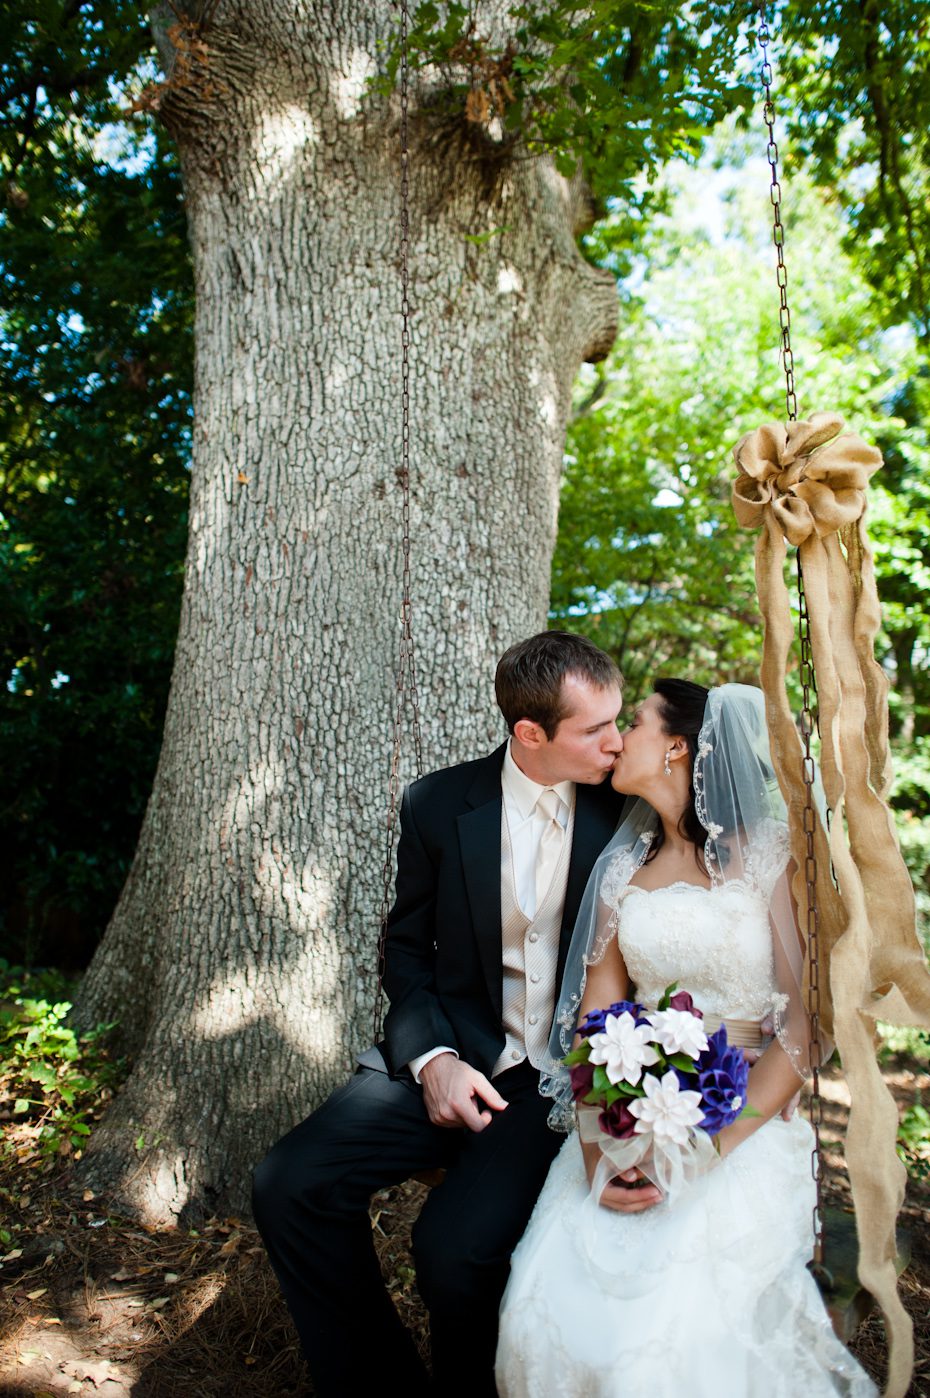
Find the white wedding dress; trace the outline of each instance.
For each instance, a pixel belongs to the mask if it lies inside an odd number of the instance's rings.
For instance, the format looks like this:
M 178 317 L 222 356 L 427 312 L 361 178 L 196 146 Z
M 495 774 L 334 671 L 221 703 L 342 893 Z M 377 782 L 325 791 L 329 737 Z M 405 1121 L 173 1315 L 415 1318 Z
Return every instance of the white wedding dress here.
M 875 1395 L 876 1387 L 835 1337 L 807 1263 L 812 1249 L 812 1129 L 799 1113 L 789 1122 L 772 1119 L 672 1203 L 629 1216 L 585 1203 L 589 1192 L 577 1132 L 571 1133 L 553 1164 L 523 1239 L 513 1255 L 511 1276 L 502 1303 L 496 1378 L 501 1398 L 809 1398 Z M 709 890 L 682 883 L 651 892 L 628 885 L 620 896 L 617 937 L 640 1002 L 654 1005 L 673 981 L 691 992 L 698 1009 L 725 1018 L 760 1020 L 773 1005 L 772 937 L 764 903 L 743 885 L 735 881 Z

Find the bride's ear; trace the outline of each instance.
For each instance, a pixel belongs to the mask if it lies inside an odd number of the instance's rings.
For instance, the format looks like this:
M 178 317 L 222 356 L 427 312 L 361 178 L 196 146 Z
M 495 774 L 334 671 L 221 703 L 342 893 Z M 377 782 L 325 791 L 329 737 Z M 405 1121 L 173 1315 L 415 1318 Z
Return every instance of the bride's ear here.
M 687 740 L 682 734 L 666 739 L 667 753 L 669 762 L 681 760 L 689 756 L 689 749 Z

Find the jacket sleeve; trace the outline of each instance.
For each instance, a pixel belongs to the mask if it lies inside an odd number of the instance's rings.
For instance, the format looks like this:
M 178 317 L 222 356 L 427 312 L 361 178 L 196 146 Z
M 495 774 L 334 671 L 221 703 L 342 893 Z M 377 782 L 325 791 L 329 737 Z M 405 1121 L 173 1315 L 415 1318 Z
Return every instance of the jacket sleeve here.
M 416 791 L 407 787 L 402 804 L 397 859 L 396 898 L 388 917 L 383 986 L 391 1004 L 385 1022 L 385 1050 L 392 1072 L 398 1072 L 413 1058 L 441 1045 L 459 1051 L 455 1033 L 440 1004 L 435 981 L 435 925 L 438 871 L 438 857 L 429 852 L 420 834 L 414 812 Z

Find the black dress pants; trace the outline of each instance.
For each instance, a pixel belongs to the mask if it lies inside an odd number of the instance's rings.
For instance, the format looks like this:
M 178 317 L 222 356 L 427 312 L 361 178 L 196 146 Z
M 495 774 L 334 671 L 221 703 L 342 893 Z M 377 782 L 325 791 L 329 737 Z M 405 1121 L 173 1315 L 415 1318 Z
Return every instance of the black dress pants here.
M 538 1095 L 538 1072 L 525 1062 L 494 1080 L 509 1105 L 481 1132 L 435 1127 L 427 1116 L 420 1088 L 411 1080 L 363 1068 L 312 1115 L 279 1141 L 253 1173 L 253 1213 L 301 1339 L 317 1395 L 333 1398 L 378 1391 L 386 1378 L 395 1379 L 411 1398 L 430 1392 L 425 1371 L 382 1283 L 367 1210 L 371 1195 L 421 1169 L 446 1167 L 445 1181 L 431 1190 L 412 1235 L 419 1290 L 430 1313 L 434 1392 L 445 1397 L 495 1395 L 493 1372 L 499 1303 L 508 1276 L 510 1255 L 523 1232 L 551 1162 L 564 1138 L 547 1127 L 548 1101 Z

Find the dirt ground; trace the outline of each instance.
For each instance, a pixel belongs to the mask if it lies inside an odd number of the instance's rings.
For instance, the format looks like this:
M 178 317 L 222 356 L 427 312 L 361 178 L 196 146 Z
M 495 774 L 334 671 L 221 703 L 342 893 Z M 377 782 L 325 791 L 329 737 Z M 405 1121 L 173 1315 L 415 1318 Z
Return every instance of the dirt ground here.
M 256 1232 L 240 1219 L 212 1219 L 197 1231 L 152 1230 L 108 1213 L 105 1200 L 72 1192 L 67 1173 L 28 1192 L 7 1165 L 0 1181 L 4 1217 L 20 1225 L 15 1245 L 0 1262 L 0 1395 L 35 1398 L 72 1394 L 108 1398 L 266 1398 L 312 1394 L 290 1323 Z M 412 1181 L 374 1197 L 372 1224 L 386 1279 L 397 1306 L 426 1353 L 429 1339 L 408 1249 L 410 1227 L 427 1187 Z M 911 1180 L 901 1220 L 901 1237 L 907 1236 L 912 1257 L 901 1281 L 901 1295 L 915 1323 L 917 1358 L 911 1396 L 930 1398 L 930 1180 Z M 841 1140 L 849 1103 L 842 1077 L 832 1071 L 825 1079 L 825 1154 L 829 1170 L 829 1202 L 841 1219 L 849 1204 L 848 1184 L 843 1173 Z M 851 1348 L 880 1384 L 886 1355 L 882 1321 L 874 1314 L 861 1325 Z M 906 1060 L 885 1064 L 886 1077 L 901 1107 L 929 1098 L 930 1073 L 915 1073 Z

